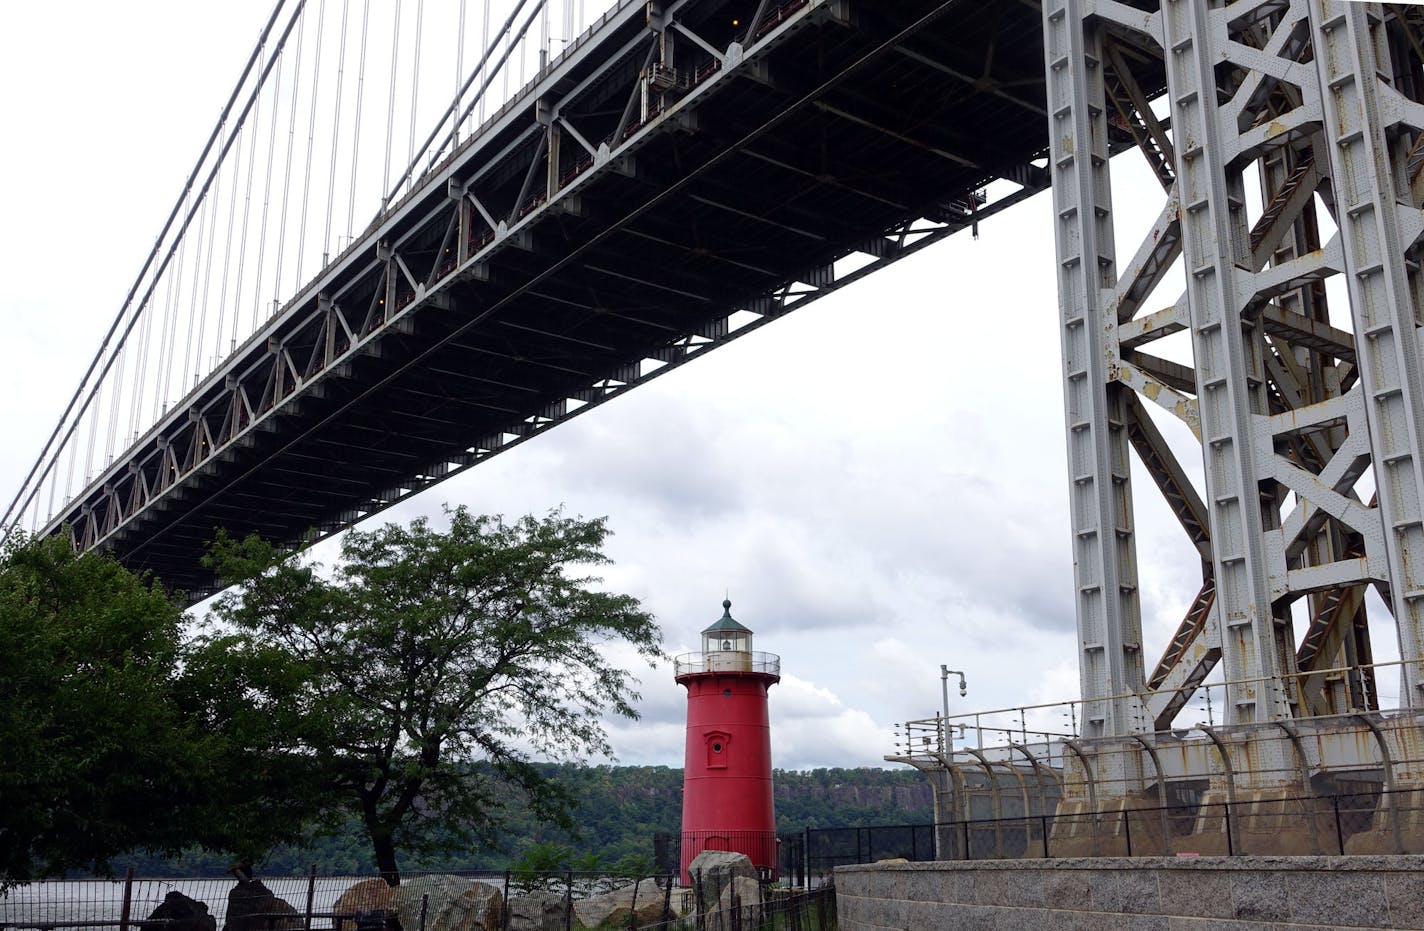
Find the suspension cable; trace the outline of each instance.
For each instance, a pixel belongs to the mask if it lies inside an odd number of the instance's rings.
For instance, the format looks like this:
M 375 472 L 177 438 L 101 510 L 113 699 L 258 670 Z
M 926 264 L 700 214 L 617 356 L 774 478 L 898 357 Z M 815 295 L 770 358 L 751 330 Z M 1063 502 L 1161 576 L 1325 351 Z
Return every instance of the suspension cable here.
M 258 53 L 275 25 L 286 0 L 276 0 L 275 5 L 260 33 L 256 47 L 249 56 L 213 130 L 205 143 L 193 168 L 183 186 L 182 192 L 170 212 L 154 244 L 129 290 L 125 299 L 55 427 L 0 520 L 0 541 L 6 536 L 17 504 L 43 464 L 60 432 L 84 393 L 85 386 L 103 359 L 110 341 L 122 323 L 147 273 L 160 252 L 164 239 L 180 212 L 187 195 L 219 137 L 219 128 L 230 112 L 257 61 Z
M 45 458 L 53 441 L 62 431 L 61 444 L 67 443 L 77 430 L 81 419 L 92 403 L 98 390 L 98 385 L 93 386 L 86 396 L 83 391 L 86 375 L 70 404 L 71 409 L 78 403 L 79 409 L 70 420 L 68 430 L 64 429 L 66 420 L 63 416 L 30 473 L 0 520 L 0 533 L 8 536 L 17 505 L 22 512 L 34 500 L 38 487 L 55 467 L 57 459 Z M 176 231 L 175 240 L 151 277 L 147 288 L 138 306 L 140 310 L 130 316 L 120 335 L 121 340 L 127 339 L 161 279 L 196 212 L 196 206 L 190 205 Z M 239 126 L 244 121 L 272 69 L 271 60 L 260 73 L 242 109 L 235 121 Z M 205 196 L 235 137 L 230 137 L 222 146 L 197 195 L 199 201 Z M 296 0 L 296 9 L 277 42 L 278 51 L 284 45 L 307 0 Z M 100 384 L 115 363 L 112 355 L 104 359 L 102 352 L 91 364 L 91 370 L 103 360 L 98 375 Z M 187 202 L 191 187 L 186 185 L 177 212 L 182 212 L 182 205 Z M 36 472 L 40 472 L 32 488 L 30 480 L 35 477 Z M 122 320 L 122 313 L 115 322 L 115 328 Z M 135 291 L 142 280 L 142 272 L 139 281 L 135 283 Z M 247 77 L 248 69 L 244 69 L 243 77 Z M 279 10 L 285 0 L 278 3 Z M 264 29 L 263 39 L 269 31 Z

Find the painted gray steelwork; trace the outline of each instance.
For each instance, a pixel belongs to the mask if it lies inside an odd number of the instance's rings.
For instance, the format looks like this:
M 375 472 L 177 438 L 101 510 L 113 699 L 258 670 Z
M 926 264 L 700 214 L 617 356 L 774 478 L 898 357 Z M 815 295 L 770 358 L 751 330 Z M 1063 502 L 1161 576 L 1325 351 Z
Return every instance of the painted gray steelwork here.
M 1320 714 L 1369 712 L 1379 706 L 1365 611 L 1365 588 L 1375 586 L 1395 615 L 1404 673 L 1401 707 L 1424 705 L 1421 562 L 1424 558 L 1424 467 L 1420 464 L 1424 401 L 1419 339 L 1424 65 L 1423 17 L 1417 7 L 1296 0 L 1117 2 L 1113 0 L 1049 0 L 1043 7 L 1064 342 L 1084 695 L 1089 736 L 1165 729 L 1218 662 L 1226 677 L 1228 724 L 1272 723 Z M 1129 483 L 1114 453 L 1124 432 L 1202 559 L 1203 588 L 1144 687 L 1139 618 L 1124 605 L 1136 584 Z M 1107 112 L 1128 129 L 1166 191 L 1160 218 L 1120 272 L 1111 249 L 1111 169 L 1102 154 Z M 1206 489 L 1199 495 L 1146 411 L 1150 404 L 1178 419 L 1200 442 Z M 1115 579 L 1123 606 L 1106 632 L 1097 592 Z M 1153 346 L 1176 332 L 1191 334 L 1190 358 Z M 1181 292 L 1164 275 L 1175 262 L 1183 269 Z M 1111 517 L 1116 547 L 1097 541 Z M 1324 283 L 1343 275 L 1340 292 Z

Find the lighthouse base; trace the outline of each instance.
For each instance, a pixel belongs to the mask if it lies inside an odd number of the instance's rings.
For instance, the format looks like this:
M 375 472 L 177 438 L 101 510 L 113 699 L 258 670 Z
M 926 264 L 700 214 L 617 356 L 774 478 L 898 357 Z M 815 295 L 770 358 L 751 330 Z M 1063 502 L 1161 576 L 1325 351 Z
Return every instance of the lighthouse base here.
M 776 881 L 779 877 L 779 840 L 773 831 L 691 831 L 682 833 L 680 847 L 681 882 L 685 886 L 692 886 L 692 878 L 689 873 L 690 864 L 697 856 L 705 851 L 724 851 L 746 855 L 761 877 Z

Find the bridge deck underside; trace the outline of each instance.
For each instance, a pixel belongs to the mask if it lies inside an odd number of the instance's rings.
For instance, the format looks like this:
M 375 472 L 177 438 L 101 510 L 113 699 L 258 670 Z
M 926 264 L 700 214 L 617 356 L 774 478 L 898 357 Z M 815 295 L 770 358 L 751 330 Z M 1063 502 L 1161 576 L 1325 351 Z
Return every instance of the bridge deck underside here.
M 247 354 L 192 397 L 191 434 L 169 429 L 171 483 L 153 467 L 153 439 L 131 451 L 129 473 L 150 486 L 142 501 L 105 522 L 103 511 L 140 496 L 120 469 L 62 519 L 94 521 L 93 541 L 196 598 L 217 586 L 197 560 L 219 526 L 236 535 L 255 532 L 288 545 L 341 528 L 635 383 L 651 359 L 672 366 L 732 337 L 729 314 L 749 310 L 759 323 L 788 311 L 800 289 L 814 296 L 833 282 L 831 263 L 859 251 L 882 263 L 912 248 L 906 225 L 927 217 L 931 239 L 967 226 L 973 194 L 998 177 L 1022 179 L 1046 148 L 1039 11 L 1029 4 L 954 3 L 897 40 L 938 3 L 849 4 L 850 21 L 827 15 L 786 30 L 757 73 L 729 68 L 646 132 L 578 185 L 577 198 L 541 204 L 481 262 L 461 262 L 460 236 L 473 257 L 496 233 L 485 224 L 461 225 L 440 177 L 396 208 L 407 219 L 378 238 L 398 241 L 404 276 L 374 262 L 348 261 L 319 289 L 343 310 L 341 325 L 308 294 L 309 312 L 284 311 L 284 324 L 238 352 Z M 616 131 L 644 52 L 631 44 L 645 27 L 640 16 L 583 56 L 606 72 L 569 102 L 570 120 L 590 142 Z M 518 219 L 544 136 L 528 131 L 533 121 L 509 123 L 475 144 L 488 153 L 477 196 L 488 214 Z M 717 26 L 749 4 L 707 4 L 701 22 L 689 14 L 689 26 L 718 47 Z M 585 154 L 566 134 L 558 169 L 567 176 Z M 474 172 L 456 165 L 468 151 L 438 170 L 457 180 Z M 584 74 L 572 70 L 561 87 L 575 88 L 595 72 L 591 63 Z

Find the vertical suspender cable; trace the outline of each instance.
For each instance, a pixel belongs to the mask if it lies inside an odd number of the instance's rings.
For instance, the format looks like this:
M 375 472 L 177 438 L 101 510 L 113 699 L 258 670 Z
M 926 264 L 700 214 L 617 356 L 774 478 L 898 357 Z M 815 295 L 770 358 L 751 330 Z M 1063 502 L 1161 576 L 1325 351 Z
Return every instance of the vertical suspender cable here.
M 182 305 L 182 283 L 183 271 L 186 261 L 188 239 L 185 237 L 178 240 L 177 261 L 169 282 L 170 292 L 173 297 L 173 307 L 169 322 L 168 350 L 165 359 L 163 412 L 167 414 L 172 396 L 171 391 L 172 375 L 176 365 L 177 354 L 176 343 L 178 322 Z
M 350 7 L 350 0 L 343 0 L 339 46 L 335 112 L 333 120 L 331 159 L 329 173 L 325 230 L 323 237 L 323 267 L 329 261 L 331 252 L 330 248 L 331 230 L 335 200 L 336 169 L 340 135 L 339 134 L 347 43 L 348 16 Z
M 456 58 L 455 82 L 456 88 L 453 106 L 453 111 L 458 114 L 463 88 L 462 82 L 464 75 L 464 54 L 466 23 L 466 0 L 459 0 L 457 53 Z M 459 125 L 457 121 L 454 127 L 453 144 L 458 147 L 459 139 Z
M 218 132 L 216 126 L 200 153 L 196 164 L 184 185 L 179 199 L 172 209 L 132 285 L 119 311 L 51 433 L 0 520 L 0 540 L 7 530 L 13 511 L 42 466 L 46 474 L 53 468 L 54 462 L 45 465 L 53 445 L 83 397 L 86 385 L 105 356 L 106 348 L 128 313 L 134 297 L 156 259 L 190 189 L 217 140 Z M 257 59 L 258 52 L 266 41 L 286 0 L 278 0 L 259 35 L 257 44 L 241 72 L 238 81 L 224 106 L 221 119 L 225 119 L 232 108 Z M 67 435 L 73 435 L 75 425 L 71 425 Z
M 315 145 L 315 135 L 316 117 L 320 100 L 320 87 L 322 48 L 325 29 L 325 10 L 326 0 L 320 0 L 317 16 L 317 32 L 313 66 L 313 79 L 306 151 L 302 198 L 299 222 L 295 277 L 296 284 L 299 288 L 303 280 L 302 274 L 307 245 L 306 238 L 312 164 Z
M 262 202 L 262 211 L 257 244 L 257 262 L 253 280 L 254 288 L 251 332 L 256 332 L 261 317 L 260 312 L 264 288 L 263 276 L 267 239 L 267 230 L 271 203 L 272 175 L 276 145 L 276 130 L 280 121 L 279 107 L 284 56 L 279 51 L 276 63 L 276 75 L 272 90 L 272 123 L 267 144 L 267 161 Z
M 381 191 L 389 191 L 390 167 L 394 130 L 394 113 L 397 85 L 400 40 L 401 0 L 395 0 L 391 60 L 385 140 L 385 153 Z M 384 214 L 391 198 L 388 194 L 380 203 L 380 214 Z
M 492 49 L 489 36 L 490 26 L 490 2 L 483 3 L 484 13 L 481 36 L 481 47 L 486 49 L 481 59 L 479 71 L 483 71 L 488 68 L 489 59 Z M 478 94 L 476 98 L 479 102 L 479 110 L 478 123 L 483 125 L 486 115 L 486 109 L 485 102 L 482 96 Z M 481 81 L 486 80 L 482 74 Z
M 552 59 L 550 27 L 550 11 L 546 4 L 540 18 L 540 48 L 541 52 L 539 64 L 542 66 Z
M 240 252 L 241 242 L 233 239 L 234 226 L 237 214 L 237 193 L 240 186 L 239 182 L 243 167 L 241 142 L 234 147 L 236 155 L 232 168 L 233 177 L 230 189 L 225 238 L 226 246 L 223 255 L 223 264 L 218 295 L 219 319 L 214 338 L 214 357 L 215 363 L 223 356 L 222 341 L 226 326 L 226 316 L 228 308 L 228 283 L 232 257 L 234 252 Z M 231 351 L 235 349 L 236 342 L 235 335 L 236 317 L 235 313 L 234 330 Z M 246 126 L 238 130 L 239 134 L 246 131 Z
M 241 229 L 238 242 L 239 254 L 233 305 L 232 344 L 236 347 L 243 306 L 243 292 L 248 280 L 245 274 L 248 254 L 251 250 L 248 235 L 257 160 L 257 146 L 260 133 L 261 105 L 262 101 L 259 96 L 254 106 L 249 128 L 247 173 Z
M 213 316 L 213 308 L 209 301 L 211 279 L 214 262 L 214 250 L 217 238 L 217 223 L 221 208 L 222 171 L 220 170 L 211 191 L 211 197 L 206 200 L 212 205 L 208 215 L 207 252 L 204 262 L 203 281 L 200 301 L 201 309 L 198 324 L 198 334 L 194 347 L 195 369 L 195 382 L 204 375 L 205 354 L 203 350 L 209 317 Z
M 179 397 L 187 393 L 196 383 L 196 370 L 191 366 L 195 323 L 202 312 L 198 305 L 199 281 L 201 276 L 204 235 L 208 211 L 209 201 L 205 199 L 201 202 L 197 236 L 197 240 L 194 246 L 194 257 L 192 281 L 189 294 L 189 304 L 183 360 L 183 375 L 179 385 Z M 194 375 L 193 385 L 189 383 L 188 376 L 191 368 Z
M 159 321 L 157 354 L 155 361 L 155 376 L 152 420 L 156 421 L 166 412 L 165 399 L 165 385 L 168 371 L 171 367 L 171 354 L 169 350 L 169 334 L 171 326 L 172 306 L 174 298 L 174 290 L 171 276 L 167 276 L 161 281 L 164 290 L 163 303 L 163 314 Z
M 416 0 L 416 15 L 415 38 L 413 50 L 411 100 L 408 140 L 407 165 L 414 160 L 415 137 L 417 129 L 417 110 L 420 70 L 420 54 L 422 43 L 424 0 Z
M 126 344 L 120 343 L 117 348 L 117 362 L 114 372 L 115 376 L 111 381 L 110 410 L 107 425 L 105 441 L 104 469 L 112 463 L 115 437 L 124 384 L 123 378 L 127 359 Z
M 286 232 L 292 180 L 292 166 L 296 142 L 297 114 L 300 102 L 303 41 L 305 30 L 305 15 L 298 27 L 291 81 L 292 87 L 288 125 L 286 158 L 281 189 L 282 198 L 279 219 L 273 285 L 274 310 L 280 300 L 282 292 L 282 270 L 287 250 Z
M 130 412 L 128 427 L 129 443 L 136 442 L 139 428 L 139 419 L 147 397 L 148 381 L 150 366 L 151 342 L 153 331 L 152 320 L 154 313 L 152 305 L 146 305 L 142 313 L 142 321 L 139 328 L 138 339 L 139 354 L 137 362 L 138 382 Z
M 363 15 L 362 32 L 358 62 L 357 89 L 354 120 L 352 166 L 350 180 L 350 192 L 348 200 L 348 213 L 346 227 L 346 237 L 349 242 L 353 237 L 354 208 L 357 185 L 360 147 L 359 143 L 361 115 L 364 92 L 364 74 L 365 68 L 370 6 L 369 0 L 363 0 Z

